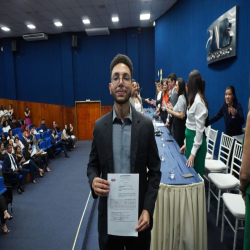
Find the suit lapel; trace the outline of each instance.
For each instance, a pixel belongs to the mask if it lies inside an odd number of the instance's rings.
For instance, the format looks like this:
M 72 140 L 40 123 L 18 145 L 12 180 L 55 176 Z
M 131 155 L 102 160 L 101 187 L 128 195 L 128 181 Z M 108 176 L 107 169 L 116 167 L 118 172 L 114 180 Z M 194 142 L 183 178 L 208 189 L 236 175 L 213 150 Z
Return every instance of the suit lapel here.
M 135 167 L 137 151 L 138 146 L 139 132 L 139 124 L 140 120 L 138 116 L 137 115 L 137 111 L 133 108 L 135 107 L 131 106 L 132 112 L 132 120 L 131 137 L 131 144 L 130 157 L 131 173 L 134 173 L 135 171 Z
M 114 173 L 113 156 L 113 150 L 112 133 L 112 124 L 113 112 L 113 108 L 110 113 L 106 116 L 105 125 L 105 147 L 108 164 L 108 172 L 110 173 Z

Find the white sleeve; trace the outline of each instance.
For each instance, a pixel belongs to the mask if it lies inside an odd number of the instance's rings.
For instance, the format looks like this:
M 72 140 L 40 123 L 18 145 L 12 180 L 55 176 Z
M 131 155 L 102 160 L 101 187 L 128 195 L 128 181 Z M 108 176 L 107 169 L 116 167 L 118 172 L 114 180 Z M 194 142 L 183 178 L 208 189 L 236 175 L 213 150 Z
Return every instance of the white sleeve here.
M 196 154 L 202 143 L 203 139 L 203 132 L 205 128 L 205 121 L 207 117 L 208 113 L 207 109 L 203 103 L 199 102 L 196 106 L 195 113 L 196 132 L 196 134 L 194 138 L 194 143 L 191 152 L 192 155 L 196 156 Z

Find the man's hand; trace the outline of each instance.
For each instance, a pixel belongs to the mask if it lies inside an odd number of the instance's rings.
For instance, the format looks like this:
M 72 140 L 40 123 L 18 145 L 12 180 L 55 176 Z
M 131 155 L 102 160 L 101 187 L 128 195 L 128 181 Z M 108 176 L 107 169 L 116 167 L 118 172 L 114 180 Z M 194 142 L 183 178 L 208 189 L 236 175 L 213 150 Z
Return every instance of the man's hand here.
M 97 196 L 101 196 L 103 197 L 108 195 L 109 194 L 110 186 L 109 182 L 106 180 L 105 180 L 97 177 L 93 179 L 92 183 L 92 187 L 94 191 Z
M 179 152 L 181 154 L 185 154 L 186 152 L 186 144 L 184 144 L 181 148 Z
M 22 166 L 19 166 L 19 170 L 22 170 Z
M 135 229 L 135 230 L 140 232 L 143 231 L 149 227 L 150 223 L 150 216 L 148 211 L 147 210 L 143 210 L 138 222 L 138 226 Z

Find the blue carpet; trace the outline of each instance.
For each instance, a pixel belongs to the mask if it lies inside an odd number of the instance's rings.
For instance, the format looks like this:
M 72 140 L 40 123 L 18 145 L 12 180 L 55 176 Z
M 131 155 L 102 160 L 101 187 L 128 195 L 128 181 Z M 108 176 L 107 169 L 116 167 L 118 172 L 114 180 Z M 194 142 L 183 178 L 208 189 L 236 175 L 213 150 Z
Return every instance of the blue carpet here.
M 66 249 L 72 249 L 79 223 L 90 191 L 86 174 L 87 165 L 89 154 L 91 147 L 91 141 L 81 141 L 77 143 L 77 148 L 71 152 L 69 152 L 70 158 L 65 158 L 63 153 L 51 161 L 50 166 L 52 171 L 48 173 L 42 178 L 37 177 L 37 184 L 29 183 L 25 185 L 25 191 L 22 195 L 18 195 L 15 188 L 14 194 L 13 205 L 14 217 L 12 221 L 7 221 L 7 225 L 11 232 L 7 235 L 0 234 L 0 250 L 22 249 L 41 250 L 47 249 L 51 250 Z

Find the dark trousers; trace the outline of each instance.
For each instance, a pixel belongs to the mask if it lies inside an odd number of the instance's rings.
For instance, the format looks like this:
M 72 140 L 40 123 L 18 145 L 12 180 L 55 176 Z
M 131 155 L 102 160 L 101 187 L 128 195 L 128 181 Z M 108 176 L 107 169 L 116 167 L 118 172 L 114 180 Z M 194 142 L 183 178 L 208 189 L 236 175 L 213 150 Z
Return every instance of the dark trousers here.
M 63 139 L 62 142 L 64 142 L 68 144 L 68 149 L 73 149 L 74 144 L 73 143 L 73 139 L 71 138 L 70 138 L 66 139 L 67 140 Z
M 67 155 L 67 151 L 65 145 L 65 143 L 61 141 L 59 141 L 55 143 L 54 146 L 56 148 L 62 148 L 62 150 L 64 151 L 65 157 Z
M 19 189 L 22 185 L 23 184 L 25 183 L 27 174 L 27 170 L 25 169 L 21 169 L 23 170 L 13 171 L 12 174 L 12 178 L 15 178 L 15 180 L 17 184 L 17 189 Z M 21 179 L 19 179 L 19 175 L 23 175 Z
M 36 156 L 39 160 L 40 159 L 41 162 L 43 160 L 47 168 L 48 164 L 48 154 L 47 153 L 45 154 L 40 154 Z
M 32 180 L 35 180 L 35 176 L 36 172 L 40 171 L 39 170 L 39 168 L 31 159 L 28 164 L 23 164 L 22 167 L 24 169 L 29 169 L 31 174 Z
M 4 215 L 4 211 L 8 209 L 7 208 L 5 197 L 2 195 L 0 195 L 0 215 L 1 223 L 4 224 L 5 224 Z
M 99 235 L 99 246 L 100 250 L 125 250 L 123 249 L 130 250 L 150 250 L 151 235 L 150 231 L 146 233 L 143 238 L 141 236 L 140 238 L 136 237 L 128 237 L 114 236 L 110 235 L 106 244 L 101 241 Z

